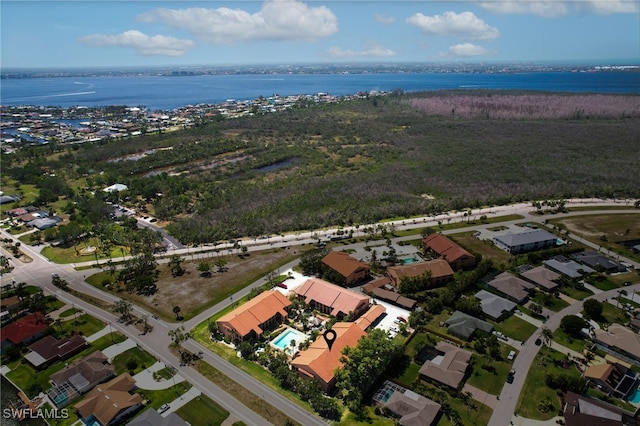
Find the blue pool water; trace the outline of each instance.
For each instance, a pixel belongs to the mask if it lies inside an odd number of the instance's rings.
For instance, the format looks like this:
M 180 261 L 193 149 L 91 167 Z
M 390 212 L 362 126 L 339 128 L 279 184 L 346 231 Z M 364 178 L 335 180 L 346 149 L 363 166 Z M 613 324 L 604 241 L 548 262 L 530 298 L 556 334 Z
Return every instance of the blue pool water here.
M 295 340 L 297 344 L 301 343 L 305 338 L 301 333 L 291 329 L 289 329 L 282 334 L 272 342 L 274 345 L 283 350 L 289 347 L 292 340 Z
M 412 258 L 407 258 L 402 260 L 402 264 L 405 264 L 403 265 L 414 263 L 419 261 L 421 259 L 414 257 Z
M 634 392 L 634 393 L 630 395 L 629 400 L 630 402 L 635 403 L 635 404 L 640 403 L 640 388 L 637 388 Z

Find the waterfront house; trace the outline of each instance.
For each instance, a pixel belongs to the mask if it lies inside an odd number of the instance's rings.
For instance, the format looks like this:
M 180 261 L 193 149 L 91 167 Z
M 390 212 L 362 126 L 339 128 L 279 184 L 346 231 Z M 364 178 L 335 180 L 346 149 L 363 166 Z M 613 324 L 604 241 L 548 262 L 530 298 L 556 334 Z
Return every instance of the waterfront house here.
M 125 373 L 105 383 L 98 385 L 83 398 L 75 407 L 84 424 L 92 424 L 95 422 L 102 426 L 109 426 L 117 423 L 122 419 L 136 410 L 142 405 L 143 399 L 139 394 L 131 393 L 135 386 L 135 381 L 130 375 Z

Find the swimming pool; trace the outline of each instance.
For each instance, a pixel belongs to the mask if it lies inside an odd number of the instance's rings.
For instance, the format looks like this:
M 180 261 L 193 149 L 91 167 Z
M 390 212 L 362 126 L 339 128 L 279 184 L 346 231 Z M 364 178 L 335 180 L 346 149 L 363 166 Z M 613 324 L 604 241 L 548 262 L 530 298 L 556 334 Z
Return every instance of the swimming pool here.
M 401 261 L 403 265 L 409 264 L 417 262 L 421 261 L 420 260 L 420 259 L 416 257 L 411 257 L 413 258 L 408 258 L 404 259 Z
M 296 346 L 301 343 L 307 339 L 306 335 L 298 331 L 291 328 L 288 328 L 270 343 L 280 349 L 285 350 L 289 348 L 292 340 L 295 340 Z
M 640 388 L 639 386 L 629 397 L 629 402 L 636 404 L 640 404 Z

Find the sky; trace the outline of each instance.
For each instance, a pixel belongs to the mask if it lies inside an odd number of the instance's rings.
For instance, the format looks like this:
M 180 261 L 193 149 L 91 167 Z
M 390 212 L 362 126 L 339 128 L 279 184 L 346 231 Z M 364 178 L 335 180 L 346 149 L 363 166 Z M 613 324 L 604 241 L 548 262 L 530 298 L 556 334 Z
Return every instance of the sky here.
M 2 0 L 0 4 L 0 68 L 5 69 L 21 68 L 124 67 L 263 64 L 429 62 L 602 61 L 630 60 L 640 62 L 640 0 L 455 0 L 442 1 L 350 0 L 231 0 L 227 1 L 89 0 L 62 1 Z

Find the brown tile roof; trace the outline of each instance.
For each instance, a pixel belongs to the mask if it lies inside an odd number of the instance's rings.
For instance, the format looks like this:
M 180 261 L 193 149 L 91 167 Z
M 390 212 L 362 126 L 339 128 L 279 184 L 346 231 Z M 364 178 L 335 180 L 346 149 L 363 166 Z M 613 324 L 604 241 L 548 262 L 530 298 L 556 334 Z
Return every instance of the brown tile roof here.
M 107 382 L 99 385 L 89 392 L 83 400 L 75 405 L 82 418 L 87 418 L 92 415 L 103 425 L 107 425 L 113 420 L 122 412 L 132 407 L 142 403 L 142 397 L 138 394 L 132 394 L 128 393 L 135 387 L 135 380 L 128 374 L 123 374 Z
M 336 331 L 336 338 L 330 351 L 324 338 L 321 334 L 306 350 L 299 352 L 299 356 L 290 361 L 292 366 L 303 371 L 303 372 L 320 380 L 325 389 L 331 386 L 335 377 L 334 371 L 342 367 L 340 360 L 342 351 L 346 346 L 355 347 L 359 339 L 367 334 L 357 323 L 338 322 L 333 325 L 332 330 Z
M 606 331 L 599 329 L 595 329 L 595 339 L 611 347 L 617 348 L 640 360 L 640 335 L 621 325 L 615 323 L 610 325 Z
M 507 272 L 503 272 L 488 283 L 488 285 L 519 302 L 525 299 L 529 295 L 529 291 L 535 287 L 534 285 L 515 276 Z
M 362 316 L 354 322 L 359 325 L 363 330 L 367 330 L 378 318 L 386 312 L 386 308 L 381 305 L 372 305 Z
M 611 373 L 615 369 L 614 365 L 606 363 L 591 366 L 584 372 L 584 376 L 590 378 L 602 380 L 604 381 Z
M 403 393 L 398 391 L 394 392 L 384 406 L 401 417 L 399 424 L 403 426 L 427 426 L 432 424 L 436 419 L 441 408 L 441 405 L 427 398 L 412 391 L 408 390 Z
M 296 294 L 304 297 L 307 304 L 310 304 L 312 301 L 328 307 L 332 308 L 331 315 L 336 316 L 341 313 L 346 316 L 351 312 L 357 312 L 363 310 L 369 303 L 369 297 L 327 282 L 319 279 L 309 279 L 299 287 L 294 290 Z
M 57 385 L 62 383 L 71 377 L 77 374 L 81 375 L 90 383 L 99 383 L 114 374 L 114 367 L 108 361 L 107 357 L 100 351 L 96 351 L 83 358 L 77 360 L 64 369 L 55 373 L 50 376 L 51 381 Z
M 19 344 L 34 337 L 48 328 L 48 324 L 44 322 L 45 317 L 43 313 L 37 312 L 19 319 L 8 325 L 0 329 L 0 334 L 2 341 L 7 340 L 14 344 Z
M 558 287 L 558 283 L 552 282 L 560 278 L 561 275 L 542 266 L 537 267 L 521 273 L 522 276 L 527 279 L 541 287 L 549 291 L 554 289 Z
M 437 259 L 424 262 L 418 262 L 407 265 L 399 266 L 395 266 L 387 268 L 387 274 L 398 283 L 404 277 L 414 277 L 422 275 L 428 271 L 430 271 L 433 279 L 441 278 L 454 275 L 454 272 L 448 262 L 442 259 Z
M 273 290 L 264 292 L 235 309 L 231 312 L 218 319 L 217 323 L 227 323 L 241 336 L 246 336 L 253 330 L 257 335 L 261 335 L 263 331 L 260 326 L 274 316 L 279 313 L 285 318 L 288 314 L 285 309 L 292 303 L 281 292 Z
M 463 379 L 465 375 L 472 354 L 465 350 L 452 345 L 443 341 L 437 343 L 436 349 L 445 354 L 435 362 L 432 360 L 426 361 L 420 369 L 420 374 L 456 389 Z
M 452 263 L 464 257 L 471 257 L 476 258 L 472 254 L 444 235 L 438 233 L 434 233 L 423 239 L 423 244 L 430 249 L 442 257 L 450 263 Z
M 354 273 L 369 269 L 369 265 L 365 263 L 361 262 L 344 252 L 336 251 L 332 251 L 321 260 L 325 265 L 337 272 L 344 277 L 348 277 Z
M 54 337 L 49 335 L 44 337 L 32 344 L 28 347 L 31 351 L 36 353 L 46 361 L 49 361 L 57 359 L 64 359 L 70 356 L 88 344 L 85 338 L 79 335 L 75 335 L 71 337 L 67 337 L 59 340 Z

